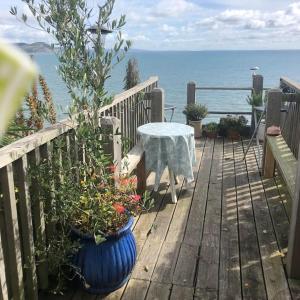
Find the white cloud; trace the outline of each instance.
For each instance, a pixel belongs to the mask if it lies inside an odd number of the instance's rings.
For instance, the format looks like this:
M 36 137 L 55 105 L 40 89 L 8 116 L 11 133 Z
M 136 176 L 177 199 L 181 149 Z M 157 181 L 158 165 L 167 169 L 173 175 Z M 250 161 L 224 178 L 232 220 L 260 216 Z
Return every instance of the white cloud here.
M 185 0 L 160 0 L 156 6 L 155 4 L 153 11 L 152 10 L 153 15 L 155 15 L 161 17 L 176 17 L 181 16 L 187 13 L 192 12 L 199 9 L 199 6 L 189 1 Z
M 288 5 L 286 10 L 280 10 L 272 12 L 267 12 L 256 10 L 244 10 L 228 9 L 212 17 L 206 18 L 195 23 L 201 26 L 212 29 L 221 26 L 240 28 L 251 30 L 279 28 L 287 28 L 292 29 L 293 26 L 297 26 L 300 21 L 300 2 L 299 2 Z

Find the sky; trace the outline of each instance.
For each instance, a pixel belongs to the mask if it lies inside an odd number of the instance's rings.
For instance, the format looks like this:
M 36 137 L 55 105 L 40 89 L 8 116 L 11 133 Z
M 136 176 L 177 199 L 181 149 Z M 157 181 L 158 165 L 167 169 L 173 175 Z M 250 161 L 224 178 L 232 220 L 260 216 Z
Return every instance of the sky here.
M 125 14 L 127 23 L 123 31 L 124 38 L 132 40 L 133 48 L 149 50 L 231 50 L 300 49 L 300 1 L 277 0 L 144 0 L 116 0 L 113 16 L 116 17 Z M 0 0 L 0 36 L 12 42 L 32 42 L 39 41 L 50 42 L 48 35 L 40 30 L 31 29 L 25 26 L 8 13 L 11 5 L 16 6 L 21 11 L 29 12 L 21 0 Z M 102 4 L 104 0 L 87 0 L 90 7 L 95 7 Z M 107 36 L 107 46 L 111 44 L 114 36 Z

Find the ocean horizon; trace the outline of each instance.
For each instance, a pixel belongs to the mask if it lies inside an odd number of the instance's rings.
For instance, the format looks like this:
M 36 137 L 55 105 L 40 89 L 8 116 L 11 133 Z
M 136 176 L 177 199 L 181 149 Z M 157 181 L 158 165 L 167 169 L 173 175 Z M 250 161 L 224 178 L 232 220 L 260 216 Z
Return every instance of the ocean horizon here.
M 152 76 L 159 76 L 159 86 L 165 90 L 165 102 L 176 106 L 173 121 L 184 123 L 185 118 L 182 112 L 186 103 L 186 86 L 189 81 L 195 81 L 198 86 L 215 86 L 252 87 L 252 72 L 250 68 L 257 66 L 261 69 L 256 72 L 264 77 L 264 86 L 269 88 L 278 87 L 280 77 L 288 77 L 296 81 L 300 81 L 299 65 L 300 61 L 300 50 L 229 50 L 173 51 L 159 51 L 131 50 L 123 61 L 115 67 L 106 85 L 107 90 L 111 96 L 123 92 L 123 79 L 125 75 L 126 64 L 129 58 L 136 58 L 139 64 L 141 82 Z M 34 59 L 38 64 L 41 73 L 46 79 L 58 110 L 59 119 L 65 118 L 65 113 L 70 102 L 70 97 L 64 84 L 57 71 L 58 61 L 54 53 L 34 53 Z M 197 102 L 207 105 L 210 111 L 234 111 L 249 112 L 250 108 L 246 100 L 249 91 L 196 91 Z M 210 115 L 205 119 L 205 122 L 217 120 L 220 116 Z

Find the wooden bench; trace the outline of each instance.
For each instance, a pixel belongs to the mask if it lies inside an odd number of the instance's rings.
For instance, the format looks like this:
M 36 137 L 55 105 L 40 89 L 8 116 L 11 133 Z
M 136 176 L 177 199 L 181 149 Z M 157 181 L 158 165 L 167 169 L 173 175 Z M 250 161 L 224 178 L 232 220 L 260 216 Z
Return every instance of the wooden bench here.
M 266 136 L 266 151 L 264 169 L 264 178 L 271 178 L 274 176 L 275 166 L 275 162 L 280 171 L 283 178 L 286 184 L 291 197 L 293 200 L 295 193 L 295 188 L 297 169 L 297 161 L 292 152 L 285 141 L 282 135 L 277 136 Z
M 124 175 L 130 175 L 136 168 L 136 174 L 138 179 L 137 190 L 140 193 L 144 192 L 146 188 L 146 182 L 147 176 L 145 168 L 145 158 L 144 151 L 142 145 L 139 143 L 133 147 L 126 156 L 122 159 L 121 164 L 121 174 Z

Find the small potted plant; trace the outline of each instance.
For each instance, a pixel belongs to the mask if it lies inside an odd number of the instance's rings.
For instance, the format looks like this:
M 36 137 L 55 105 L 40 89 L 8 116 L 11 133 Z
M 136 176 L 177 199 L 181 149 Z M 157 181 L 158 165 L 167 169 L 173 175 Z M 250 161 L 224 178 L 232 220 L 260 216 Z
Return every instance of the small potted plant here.
M 182 112 L 186 115 L 188 122 L 190 126 L 194 127 L 195 133 L 195 138 L 200 138 L 202 133 L 202 120 L 207 116 L 208 112 L 207 108 L 205 105 L 194 103 L 195 104 L 190 104 L 186 106 L 184 111 Z
M 204 128 L 206 136 L 206 137 L 214 139 L 215 137 L 216 139 L 218 135 L 219 125 L 215 122 L 211 122 L 205 125 L 205 130 Z
M 243 116 L 236 116 L 228 115 L 227 117 L 223 118 L 220 119 L 220 134 L 229 138 L 229 139 L 238 140 L 240 139 L 241 135 L 243 135 L 246 130 L 247 121 L 245 117 Z

